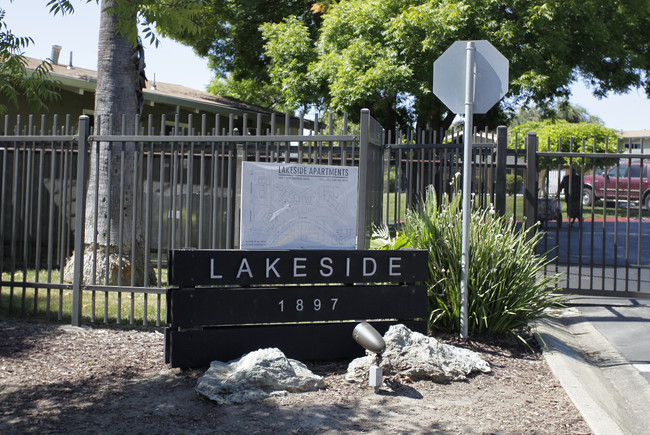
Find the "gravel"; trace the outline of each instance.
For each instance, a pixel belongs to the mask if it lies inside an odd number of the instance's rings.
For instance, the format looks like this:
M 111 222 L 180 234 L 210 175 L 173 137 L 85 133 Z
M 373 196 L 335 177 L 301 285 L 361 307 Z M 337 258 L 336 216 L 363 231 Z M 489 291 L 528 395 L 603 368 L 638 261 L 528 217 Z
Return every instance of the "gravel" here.
M 199 397 L 193 388 L 204 370 L 169 369 L 163 361 L 163 334 L 158 330 L 109 327 L 76 327 L 0 318 L 0 433 L 102 433 L 156 434 L 191 433 L 355 433 L 522 433 L 577 434 L 592 433 L 550 370 L 533 341 L 527 346 L 514 339 L 475 338 L 464 342 L 452 337 L 438 337 L 441 341 L 463 346 L 476 352 L 491 365 L 492 373 L 476 375 L 465 381 L 439 384 L 428 381 L 389 383 L 377 395 L 372 388 L 349 383 L 344 378 L 348 361 L 308 362 L 309 369 L 325 378 L 328 388 L 314 392 L 287 394 L 245 404 L 221 406 Z

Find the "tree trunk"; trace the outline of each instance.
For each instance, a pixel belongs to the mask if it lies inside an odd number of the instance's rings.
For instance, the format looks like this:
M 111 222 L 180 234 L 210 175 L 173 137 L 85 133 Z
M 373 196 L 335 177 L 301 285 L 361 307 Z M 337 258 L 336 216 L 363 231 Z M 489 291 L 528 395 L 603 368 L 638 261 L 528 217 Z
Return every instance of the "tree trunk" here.
M 135 197 L 137 193 L 134 166 L 135 144 L 131 142 L 120 143 L 112 142 L 93 142 L 91 149 L 89 185 L 87 189 L 84 243 L 84 284 L 115 285 L 140 285 L 144 283 L 145 270 L 140 219 L 133 219 L 133 215 L 137 210 Z M 135 45 L 124 35 L 117 33 L 117 17 L 105 9 L 115 5 L 115 0 L 102 0 L 98 54 L 98 77 L 95 100 L 95 134 L 117 134 L 134 135 L 138 102 L 139 79 L 137 66 L 132 59 Z M 74 259 L 70 259 L 65 267 L 70 269 Z M 135 7 L 132 26 L 136 26 Z

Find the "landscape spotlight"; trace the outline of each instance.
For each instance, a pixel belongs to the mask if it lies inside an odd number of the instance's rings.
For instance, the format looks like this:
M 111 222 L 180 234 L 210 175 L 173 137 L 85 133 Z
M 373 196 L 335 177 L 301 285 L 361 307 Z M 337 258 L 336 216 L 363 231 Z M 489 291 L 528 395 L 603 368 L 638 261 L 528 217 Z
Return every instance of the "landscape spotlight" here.
M 353 329 L 353 337 L 355 341 L 367 350 L 376 354 L 375 363 L 369 367 L 369 386 L 374 387 L 376 394 L 379 390 L 382 383 L 382 378 L 381 357 L 386 348 L 385 342 L 376 329 L 366 322 L 361 322 Z
M 353 329 L 353 337 L 355 341 L 367 350 L 379 355 L 384 352 L 386 345 L 382 337 L 379 333 L 373 326 L 366 322 L 361 322 Z

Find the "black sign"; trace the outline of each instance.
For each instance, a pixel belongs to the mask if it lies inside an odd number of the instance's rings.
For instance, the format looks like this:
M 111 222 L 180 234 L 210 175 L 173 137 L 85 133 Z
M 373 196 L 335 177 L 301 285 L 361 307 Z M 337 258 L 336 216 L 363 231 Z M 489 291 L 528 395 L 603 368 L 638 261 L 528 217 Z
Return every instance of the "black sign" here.
M 412 284 L 426 280 L 428 275 L 428 252 L 424 250 L 373 251 L 365 250 L 255 250 L 170 250 L 169 255 L 169 284 L 177 287 L 167 289 L 167 313 L 169 326 L 165 333 L 165 359 L 173 367 L 204 367 L 214 360 L 226 361 L 261 347 L 279 347 L 287 356 L 298 359 L 325 359 L 350 357 L 363 354 L 363 349 L 353 341 L 351 333 L 358 321 L 372 321 L 382 334 L 390 324 L 402 323 L 415 330 L 426 332 L 427 292 L 425 287 Z M 260 285 L 284 284 L 278 287 L 256 287 Z M 366 285 L 379 282 L 383 285 Z
M 287 357 L 303 361 L 359 357 L 365 355 L 365 350 L 353 340 L 352 335 L 356 322 L 329 322 L 325 323 L 289 324 L 257 326 L 233 326 L 229 327 L 180 330 L 167 328 L 165 334 L 166 351 L 165 358 L 171 367 L 208 367 L 213 360 L 230 361 L 254 350 L 271 347 L 279 347 Z M 401 321 L 400 323 L 415 331 L 426 333 L 426 321 Z M 383 335 L 395 321 L 370 322 Z
M 317 283 L 344 283 L 417 282 L 426 280 L 428 272 L 428 253 L 424 250 L 399 250 L 387 251 L 365 250 L 257 250 L 253 251 L 241 250 L 170 250 L 169 255 L 169 285 L 187 287 L 206 285 L 298 284 Z
M 201 326 L 216 326 L 240 324 L 278 323 L 368 319 L 401 319 L 424 318 L 427 314 L 427 292 L 425 287 L 401 285 L 399 286 L 292 286 L 268 288 L 170 289 L 169 298 L 169 322 L 173 328 L 177 327 L 186 328 Z

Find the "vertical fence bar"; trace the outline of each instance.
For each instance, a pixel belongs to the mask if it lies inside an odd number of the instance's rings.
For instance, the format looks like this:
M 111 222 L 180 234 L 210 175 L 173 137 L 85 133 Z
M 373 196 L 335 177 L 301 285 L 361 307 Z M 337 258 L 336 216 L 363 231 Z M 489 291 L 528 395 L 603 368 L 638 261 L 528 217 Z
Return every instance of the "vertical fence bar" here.
M 98 217 L 99 183 L 95 182 L 94 184 L 89 179 L 89 184 L 94 186 L 93 196 L 94 200 L 92 205 L 93 209 L 93 240 L 92 265 L 92 271 L 91 284 L 93 285 L 97 284 L 97 262 L 99 245 L 96 240 L 98 232 Z M 94 173 L 99 175 L 99 164 L 100 146 L 98 142 L 95 142 L 90 148 L 90 163 L 94 162 Z M 96 293 L 94 290 L 91 295 L 92 300 L 91 313 L 91 321 L 96 322 Z M 105 303 L 105 315 L 104 319 L 106 322 L 107 316 L 107 303 Z M 100 122 L 99 116 L 96 120 L 98 126 Z M 107 300 L 107 293 L 105 293 L 105 300 Z M 97 133 L 99 133 L 98 128 L 100 127 L 96 127 Z
M 76 200 L 75 223 L 75 239 L 74 246 L 75 256 L 74 260 L 72 318 L 71 322 L 73 326 L 80 326 L 82 317 L 82 294 L 83 272 L 84 242 L 84 228 L 85 206 L 84 196 L 85 176 L 85 165 L 87 142 L 89 127 L 89 117 L 85 115 L 79 118 L 77 167 L 76 182 Z
M 591 227 L 590 238 L 590 257 L 589 288 L 593 288 L 594 282 L 594 247 L 595 225 L 595 193 L 593 188 L 591 194 L 591 216 L 590 223 Z M 596 173 L 596 159 L 592 157 L 591 162 L 591 172 L 594 177 Z M 596 151 L 596 140 L 594 137 L 593 141 L 593 145 L 592 149 Z M 584 194 L 584 184 L 583 186 L 583 196 Z
M 578 205 L 578 209 L 579 241 L 579 288 L 582 289 L 583 253 L 583 234 L 584 232 L 583 219 L 582 200 L 583 192 L 584 168 L 585 163 L 583 158 L 579 158 L 580 167 L 579 170 L 579 180 L 578 191 L 571 194 L 574 195 L 578 195 L 577 203 Z M 581 144 L 581 152 L 585 154 L 585 140 L 583 137 Z M 576 201 L 572 196 L 572 202 Z
M 165 201 L 165 156 L 167 151 L 163 145 L 161 145 L 160 149 L 159 184 L 160 198 L 158 204 L 158 221 L 157 244 L 157 256 L 156 260 L 157 268 L 157 279 L 158 287 L 160 287 L 162 279 L 163 243 L 163 236 L 164 216 L 163 212 Z M 157 303 L 156 326 L 160 326 L 161 322 L 161 295 L 157 294 Z M 164 114 L 161 118 L 161 136 L 165 136 L 165 127 L 166 119 Z M 151 152 L 154 153 L 155 149 L 152 143 Z
M 571 222 L 569 217 L 568 221 L 567 244 L 566 276 L 567 288 L 572 288 L 571 279 L 571 272 L 572 268 L 571 263 L 572 241 L 572 227 Z M 571 176 L 571 167 L 573 163 L 573 157 L 569 157 L 569 170 L 568 175 L 569 177 L 569 181 L 566 192 L 568 192 L 569 198 L 571 195 L 571 191 L 572 191 L 570 178 Z M 558 140 L 558 151 L 562 153 L 562 139 L 561 136 Z M 569 215 L 569 208 L 571 207 L 570 200 L 567 204 L 567 218 Z
M 26 299 L 27 287 L 26 287 L 29 264 L 30 238 L 30 227 L 32 203 L 32 173 L 34 142 L 32 141 L 29 147 L 25 142 L 25 155 L 23 171 L 23 192 L 22 196 L 24 200 L 23 229 L 23 248 L 22 252 L 23 262 L 22 260 L 23 272 L 22 277 L 23 285 L 21 293 L 21 315 L 25 317 L 26 311 Z M 33 115 L 29 116 L 28 132 L 31 136 L 33 121 Z
M 16 247 L 16 235 L 18 231 L 18 226 L 19 216 L 17 215 L 19 208 L 18 204 L 19 196 L 18 190 L 19 180 L 19 175 L 20 151 L 18 143 L 17 141 L 14 146 L 13 180 L 12 185 L 12 204 L 13 206 L 11 222 L 10 260 L 11 264 L 10 271 L 10 281 L 8 310 L 8 314 L 12 314 L 14 294 L 14 283 L 16 271 L 16 258 L 17 254 Z M 18 124 L 19 124 L 20 117 L 18 117 Z M 15 127 L 18 129 L 18 125 Z
M 132 219 L 131 222 L 131 277 L 130 284 L 133 288 L 136 284 L 136 278 L 138 265 L 136 260 L 137 256 L 137 244 L 138 210 L 140 207 L 136 206 L 141 203 L 138 199 L 141 191 L 140 186 L 142 185 L 140 181 L 140 144 L 135 142 L 133 153 L 133 172 L 134 170 L 131 200 Z M 135 293 L 131 291 L 129 324 L 133 325 L 135 321 L 134 317 L 135 311 Z M 142 264 L 144 277 L 148 274 L 148 264 Z M 136 126 L 135 130 L 137 135 L 139 123 L 136 120 Z
M 195 142 L 190 142 L 188 150 L 187 164 L 186 193 L 187 197 L 186 200 L 186 214 L 185 243 L 185 247 L 188 248 L 191 246 L 191 239 L 193 216 L 193 183 L 194 161 Z M 191 114 L 188 117 L 188 123 L 190 131 L 192 130 L 193 118 Z
M 38 150 L 38 160 L 39 164 L 38 168 L 37 185 L 37 194 L 36 229 L 36 235 L 35 270 L 35 281 L 37 284 L 40 280 L 42 242 L 42 226 L 41 222 L 42 218 L 42 209 L 44 178 L 44 169 L 45 143 Z M 38 296 L 39 290 L 38 285 L 35 285 L 34 292 L 33 315 L 36 316 L 38 311 Z M 41 118 L 41 135 L 45 136 L 45 114 Z M 3 245 L 0 242 L 0 248 L 1 250 Z M 2 270 L 0 266 L 0 271 Z
M 104 266 L 105 268 L 105 285 L 108 286 L 110 282 L 110 240 L 112 228 L 111 219 L 108 219 L 106 232 L 107 236 L 105 246 L 106 257 Z M 98 142 L 96 147 L 97 149 L 98 159 L 101 152 L 105 152 L 108 154 L 106 158 L 107 166 L 107 173 L 112 173 L 113 167 L 114 142 L 106 142 L 104 147 Z M 109 291 L 104 291 L 104 323 L 108 324 Z M 113 189 L 108 189 L 107 208 L 106 212 L 107 216 L 111 216 Z M 112 134 L 112 119 L 108 123 L 109 132 L 102 132 L 103 135 Z M 94 183 L 99 184 L 98 178 Z M 114 115 L 108 115 L 110 119 Z M 95 174 L 99 176 L 99 171 Z M 119 317 L 119 309 L 117 314 Z
M 243 143 L 237 143 L 236 148 L 235 173 L 233 174 L 234 178 L 234 205 L 233 228 L 233 246 L 236 250 L 240 248 L 240 238 L 239 238 L 241 219 L 240 213 L 241 207 L 241 183 L 242 165 L 246 160 L 245 147 Z
M 285 123 L 284 130 L 284 135 L 290 135 L 290 115 L 288 111 L 285 111 L 284 118 Z M 290 153 L 291 144 L 288 140 L 285 144 L 284 162 L 289 164 L 290 160 L 291 152 Z
M 221 217 L 219 211 L 219 197 L 218 195 L 220 183 L 218 178 L 219 174 L 218 167 L 219 169 L 219 150 L 218 145 L 214 141 L 211 145 L 211 155 L 212 175 L 211 180 L 212 192 L 211 222 L 211 234 L 212 238 L 211 249 L 216 249 L 218 245 L 218 228 L 220 228 L 219 221 L 220 223 Z
M 366 239 L 366 202 L 368 182 L 367 183 L 368 161 L 369 133 L 369 112 L 366 108 L 361 111 L 360 130 L 359 170 L 358 178 L 359 176 L 357 215 L 357 249 L 366 249 L 367 242 Z
M 538 144 L 538 139 L 536 133 L 531 132 L 526 135 L 526 173 L 524 214 L 525 218 L 525 222 L 524 226 L 527 231 L 533 227 L 536 223 L 537 207 L 538 177 L 538 158 L 537 154 Z M 529 233 L 529 237 L 533 235 Z
M 144 287 L 149 287 L 153 284 L 148 281 L 150 276 L 149 269 L 151 266 L 151 254 L 152 218 L 153 194 L 153 168 L 154 144 L 149 144 L 146 153 L 146 189 L 147 194 L 145 200 L 144 223 L 145 238 L 144 243 L 144 264 L 145 268 L 144 283 Z M 144 293 L 143 325 L 148 326 L 148 293 Z M 151 131 L 151 120 L 150 122 L 150 133 Z M 145 145 L 143 143 L 143 153 Z M 145 155 L 143 154 L 144 161 Z
M 3 145 L 0 149 L 0 169 L 1 167 L 0 176 L 0 281 L 3 281 L 4 262 L 5 224 L 5 189 L 7 185 L 7 150 Z M 0 283 L 0 307 L 1 305 L 3 287 Z M 5 126 L 4 134 L 7 134 L 7 127 Z M 5 125 L 7 122 L 7 117 L 5 117 Z

